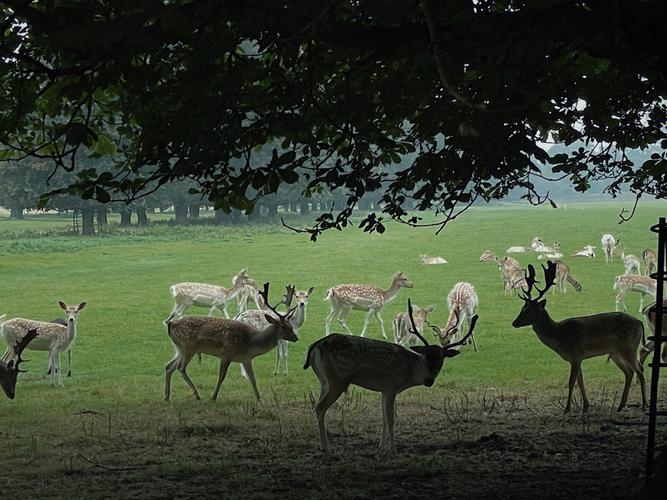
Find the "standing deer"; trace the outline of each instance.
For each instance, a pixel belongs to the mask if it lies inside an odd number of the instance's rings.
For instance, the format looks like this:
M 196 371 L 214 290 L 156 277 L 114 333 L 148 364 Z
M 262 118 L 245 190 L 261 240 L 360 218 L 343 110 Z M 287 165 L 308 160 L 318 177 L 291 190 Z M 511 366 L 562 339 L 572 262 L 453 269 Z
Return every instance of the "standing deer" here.
M 601 239 L 601 245 L 605 254 L 605 262 L 608 263 L 613 262 L 613 256 L 615 248 L 618 243 L 614 237 L 610 234 L 604 234 Z
M 652 336 L 656 335 L 655 327 L 656 325 L 656 306 L 657 302 L 648 305 L 643 308 L 642 313 L 646 324 L 649 326 Z M 646 358 L 654 349 L 654 341 L 650 340 L 641 348 L 639 360 L 641 365 L 643 366 Z M 667 343 L 663 343 L 662 348 L 661 358 L 663 362 L 667 363 Z M 667 310 L 667 298 L 663 302 L 663 310 Z M 667 325 L 663 322 L 663 337 L 667 329 Z
M 242 363 L 251 382 L 257 401 L 261 400 L 251 361 L 256 357 L 273 349 L 281 339 L 293 342 L 298 340 L 290 321 L 295 309 L 289 309 L 285 315 L 281 314 L 273 307 L 269 305 L 268 296 L 269 284 L 266 283 L 261 294 L 264 302 L 271 310 L 273 314 L 266 314 L 265 318 L 268 325 L 264 328 L 256 328 L 246 323 L 238 321 L 208 316 L 188 316 L 175 320 L 173 314 L 165 321 L 168 335 L 176 349 L 176 356 L 165 366 L 165 400 L 170 400 L 170 383 L 173 372 L 178 370 L 192 391 L 194 398 L 200 399 L 199 392 L 187 374 L 186 369 L 195 353 L 204 353 L 220 358 L 219 378 L 211 399 L 216 400 L 231 361 Z
M 418 385 L 433 386 L 446 358 L 453 357 L 460 353 L 456 348 L 472 334 L 477 317 L 472 318 L 470 332 L 460 342 L 444 347 L 429 344 L 417 329 L 412 314 L 412 307 L 409 302 L 408 308 L 412 326 L 410 333 L 418 337 L 425 344 L 407 349 L 397 344 L 336 333 L 327 335 L 309 346 L 304 369 L 311 367 L 318 378 L 321 386 L 321 394 L 315 410 L 317 416 L 321 451 L 328 451 L 328 440 L 325 425 L 326 412 L 347 388 L 353 384 L 382 394 L 383 430 L 379 447 L 394 451 L 394 406 L 396 395 L 409 388 Z
M 565 263 L 561 260 L 555 260 L 556 268 L 556 280 L 558 288 L 561 293 L 566 293 L 567 288 L 566 286 L 566 282 L 570 283 L 574 287 L 576 291 L 581 291 L 582 289 L 580 282 L 573 277 L 570 266 Z M 553 288 L 553 292 L 555 293 L 555 288 Z
M 372 314 L 380 325 L 383 338 L 387 338 L 380 313 L 385 304 L 394 299 L 402 287 L 411 288 L 415 285 L 406 278 L 402 272 L 397 272 L 394 276 L 390 287 L 386 291 L 374 285 L 342 284 L 328 290 L 324 301 L 331 301 L 331 310 L 325 321 L 325 329 L 326 335 L 330 334 L 332 321 L 337 318 L 348 333 L 352 334 L 346 322 L 346 318 L 351 310 L 360 310 L 367 311 L 364 326 L 359 336 L 364 337 Z
M 624 301 L 625 295 L 629 292 L 638 292 L 640 295 L 640 303 L 639 310 L 641 313 L 643 306 L 644 298 L 649 296 L 649 299 L 655 300 L 657 291 L 656 281 L 648 276 L 627 274 L 616 276 L 613 289 L 618 292 L 615 299 L 616 312 L 621 305 L 624 311 L 628 311 Z
M 294 286 L 287 286 L 287 293 L 283 302 L 289 310 L 292 298 L 296 298 L 296 309 L 289 322 L 297 336 L 306 319 L 306 311 L 309 298 L 315 287 L 311 287 L 305 291 L 295 291 Z M 261 309 L 247 310 L 237 315 L 234 319 L 249 324 L 258 329 L 262 329 L 268 326 L 266 315 L 274 315 L 273 311 L 268 309 Z M 273 375 L 277 375 L 280 369 L 280 365 L 284 363 L 283 374 L 288 375 L 288 341 L 281 339 L 278 342 L 276 350 L 276 363 Z M 247 376 L 242 364 L 241 367 L 241 372 L 243 376 Z
M 20 364 L 25 361 L 21 357 L 22 352 L 32 340 L 36 338 L 38 334 L 36 329 L 31 329 L 21 338 L 13 348 L 16 357 L 7 363 L 0 361 L 0 385 L 8 398 L 13 400 L 15 397 L 15 389 L 17 381 L 18 373 L 25 372 L 19 368 Z
M 227 304 L 238 295 L 245 286 L 254 282 L 247 274 L 244 268 L 233 278 L 233 286 L 230 288 L 202 283 L 187 282 L 174 285 L 170 287 L 170 291 L 175 303 L 169 317 L 180 317 L 191 306 L 209 307 L 209 316 L 212 316 L 217 308 L 225 318 L 229 320 L 229 315 L 227 311 Z
M 623 312 L 613 312 L 570 318 L 558 322 L 553 320 L 545 309 L 546 299 L 540 300 L 554 283 L 556 272 L 556 265 L 549 260 L 548 267 L 543 266 L 545 281 L 545 286 L 541 289 L 536 286 L 535 269 L 529 264 L 526 279 L 528 286 L 521 298 L 524 302 L 522 309 L 511 325 L 515 328 L 531 326 L 542 342 L 571 364 L 571 368 L 568 387 L 568 395 L 565 413 L 570 411 L 573 391 L 575 383 L 579 384 L 584 412 L 588 410 L 589 404 L 585 391 L 581 365 L 583 360 L 600 355 L 608 355 L 625 375 L 625 384 L 618 411 L 625 407 L 633 375 L 636 374 L 641 386 L 642 407 L 646 406 L 645 387 L 645 380 L 642 368 L 637 359 L 637 350 L 643 339 L 644 332 L 642 322 Z M 539 296 L 532 298 L 533 289 L 537 290 Z
M 69 349 L 76 337 L 77 331 L 77 320 L 78 314 L 86 305 L 86 301 L 76 305 L 67 305 L 60 300 L 59 305 L 67 313 L 67 327 L 61 324 L 45 322 L 19 318 L 3 321 L 0 325 L 0 335 L 8 346 L 2 358 L 6 363 L 15 356 L 13 345 L 30 329 L 36 329 L 39 337 L 29 344 L 28 349 L 33 350 L 49 351 L 48 371 L 53 385 L 64 385 L 60 365 L 60 353 L 68 349 L 69 354 L 68 359 L 68 376 L 71 376 L 72 362 L 71 352 Z
M 252 300 L 256 309 L 266 309 L 266 308 L 261 299 L 259 287 L 254 279 L 247 279 L 245 282 L 240 291 L 236 297 L 237 301 L 238 311 L 240 313 L 248 310 L 248 301 Z M 233 279 L 233 285 L 237 280 L 236 275 Z
M 635 255 L 629 254 L 626 255 L 624 251 L 624 244 L 621 244 L 622 255 L 621 255 L 624 265 L 625 269 L 624 274 L 637 274 L 637 275 L 641 274 L 641 267 L 640 260 Z
M 657 269 L 657 261 L 656 254 L 650 249 L 644 249 L 641 254 L 644 265 L 645 273 L 646 276 L 649 276 L 653 271 Z
M 408 312 L 401 312 L 396 314 L 393 321 L 394 342 L 405 347 L 411 347 L 415 345 L 418 337 L 410 333 L 409 314 Z M 428 316 L 434 309 L 436 305 L 432 305 L 422 308 L 415 306 L 413 317 L 416 327 L 419 331 L 423 330 L 423 326 L 427 321 Z
M 438 334 L 443 346 L 449 345 L 450 339 L 456 340 L 456 337 L 461 335 L 467 323 L 468 327 L 472 317 L 477 314 L 479 300 L 475 290 L 472 284 L 465 282 L 460 282 L 455 284 L 449 293 L 447 299 L 448 307 L 450 313 L 446 325 Z M 474 333 L 470 337 L 475 351 L 478 351 Z

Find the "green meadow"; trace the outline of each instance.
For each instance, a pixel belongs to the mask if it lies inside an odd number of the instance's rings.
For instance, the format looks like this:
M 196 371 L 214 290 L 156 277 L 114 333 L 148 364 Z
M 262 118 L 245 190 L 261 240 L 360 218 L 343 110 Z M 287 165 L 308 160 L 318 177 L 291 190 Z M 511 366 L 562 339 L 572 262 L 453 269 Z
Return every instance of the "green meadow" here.
M 203 225 L 180 227 L 157 224 L 145 229 L 114 230 L 90 239 L 62 234 L 71 220 L 54 216 L 34 216 L 22 221 L 0 220 L 0 314 L 47 321 L 62 315 L 58 300 L 71 304 L 86 301 L 88 306 L 80 313 L 73 353 L 73 377 L 64 379 L 64 387 L 52 387 L 46 373 L 47 353 L 29 351 L 14 401 L 0 398 L 0 437 L 10 462 L 29 485 L 28 494 L 42 494 L 50 488 L 54 497 L 78 494 L 56 480 L 57 474 L 68 473 L 95 496 L 95 478 L 82 471 L 134 474 L 135 466 L 145 477 L 165 474 L 167 484 L 191 475 L 206 454 L 206 448 L 192 449 L 189 437 L 208 427 L 218 439 L 226 439 L 225 421 L 244 422 L 269 443 L 299 434 L 308 453 L 316 453 L 316 421 L 310 410 L 320 390 L 316 377 L 302 367 L 308 345 L 323 336 L 329 305 L 323 299 L 328 288 L 343 283 L 369 283 L 388 287 L 395 271 L 402 271 L 416 286 L 404 290 L 381 312 L 390 340 L 392 317 L 406 308 L 408 298 L 418 305 L 437 305 L 429 320 L 442 326 L 447 317 L 446 295 L 457 281 L 472 282 L 479 296 L 478 353 L 467 345 L 460 356 L 446 362 L 434 389 L 414 389 L 399 397 L 398 411 L 413 403 L 424 407 L 469 394 L 519 395 L 560 415 L 570 366 L 542 344 L 530 328 L 514 329 L 511 324 L 522 304 L 515 295 L 503 295 L 500 274 L 495 264 L 478 262 L 485 247 L 500 255 L 511 245 L 527 245 L 537 235 L 549 246 L 557 239 L 583 292 L 548 293 L 548 310 L 554 319 L 614 310 L 614 277 L 624 271 L 620 257 L 606 265 L 600 247 L 600 235 L 610 232 L 623 241 L 629 254 L 656 247 L 656 236 L 647 229 L 667 212 L 664 202 L 642 202 L 631 221 L 618 225 L 619 203 L 568 204 L 563 208 L 512 206 L 472 209 L 436 236 L 432 229 L 416 229 L 392 223 L 383 235 L 366 234 L 355 228 L 324 234 L 316 243 L 279 226 L 218 227 Z M 162 322 L 173 307 L 168 287 L 186 280 L 231 286 L 231 278 L 243 267 L 260 283 L 270 282 L 272 302 L 278 301 L 288 283 L 302 290 L 315 286 L 298 342 L 289 346 L 289 376 L 273 376 L 274 351 L 253 360 L 262 403 L 256 405 L 249 382 L 240 377 L 238 366 L 231 366 L 217 402 L 208 401 L 217 377 L 217 359 L 205 356 L 200 364 L 194 359 L 187 370 L 204 397 L 196 402 L 177 371 L 172 378 L 172 402 L 163 401 L 164 366 L 175 353 Z M 594 405 L 604 398 L 614 399 L 623 387 L 619 368 L 600 357 L 583 363 L 589 397 Z M 377 394 L 356 389 L 354 408 L 365 415 L 370 429 L 380 428 L 381 420 Z M 598 258 L 576 260 L 568 256 L 588 243 L 598 247 Z M 423 266 L 419 254 L 444 256 L 448 265 Z M 354 310 L 347 320 L 353 331 L 361 331 L 365 314 Z M 639 296 L 631 293 L 626 300 L 630 313 L 638 316 Z M 183 494 L 175 485 L 155 490 L 155 497 Z M 534 253 L 516 255 L 522 265 L 539 264 Z M 352 439 L 375 448 L 377 434 Z M 636 410 L 640 391 L 634 383 L 629 400 Z M 380 339 L 380 327 L 373 321 L 368 336 Z M 207 309 L 191 308 L 187 314 L 207 314 Z M 402 427 L 399 419 L 397 441 L 400 453 Z M 128 489 L 125 494 L 143 496 Z

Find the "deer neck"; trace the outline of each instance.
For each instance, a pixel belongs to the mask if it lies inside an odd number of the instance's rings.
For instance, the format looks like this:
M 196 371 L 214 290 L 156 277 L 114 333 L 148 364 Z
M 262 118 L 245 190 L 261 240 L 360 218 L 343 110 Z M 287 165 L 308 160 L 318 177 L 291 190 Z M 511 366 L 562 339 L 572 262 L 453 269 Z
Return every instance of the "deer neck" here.
M 252 336 L 252 340 L 253 350 L 256 355 L 260 355 L 265 353 L 276 347 L 280 338 L 278 335 L 278 328 L 270 324 L 262 330 L 256 330 Z
M 305 321 L 306 317 L 306 305 L 302 306 L 298 305 L 290 321 L 291 324 L 294 330 L 299 330 Z
M 555 321 L 550 316 L 548 312 L 545 310 L 532 322 L 532 328 L 542 342 L 553 349 L 558 345 L 560 332 Z
M 68 344 L 70 344 L 75 340 L 77 329 L 76 325 L 76 321 L 75 319 L 72 323 L 68 321 L 67 330 L 66 329 Z
M 239 294 L 244 285 L 241 279 L 237 279 L 236 281 L 231 288 L 227 289 L 226 290 L 226 299 L 229 300 L 233 299 L 237 295 Z
M 400 289 L 400 287 L 396 279 L 394 279 L 389 289 L 385 291 L 383 291 L 383 303 L 387 303 L 394 299 L 397 295 Z

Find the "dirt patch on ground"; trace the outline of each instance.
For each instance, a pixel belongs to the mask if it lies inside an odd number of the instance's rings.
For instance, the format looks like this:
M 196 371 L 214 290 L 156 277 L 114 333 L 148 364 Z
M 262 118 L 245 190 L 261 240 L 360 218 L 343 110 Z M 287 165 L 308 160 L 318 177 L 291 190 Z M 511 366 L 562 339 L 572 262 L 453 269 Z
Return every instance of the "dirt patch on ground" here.
M 156 405 L 151 414 L 126 412 L 121 419 L 92 412 L 72 416 L 71 428 L 36 436 L 0 434 L 8 461 L 0 474 L 3 491 L 20 491 L 22 497 L 105 497 L 146 498 L 218 496 L 252 498 L 345 498 L 358 497 L 413 498 L 437 497 L 458 498 L 632 498 L 642 485 L 647 418 L 635 404 L 619 414 L 613 410 L 614 398 L 604 398 L 587 414 L 562 415 L 561 405 L 552 397 L 543 401 L 519 395 L 500 395 L 486 391 L 472 395 L 445 396 L 436 406 L 431 398 L 402 396 L 397 404 L 396 454 L 389 456 L 377 451 L 381 428 L 380 404 L 375 395 L 352 390 L 332 409 L 328 417 L 332 453 L 325 455 L 318 451 L 316 423 L 308 396 L 302 402 L 265 402 L 260 405 L 237 406 L 199 402 Z

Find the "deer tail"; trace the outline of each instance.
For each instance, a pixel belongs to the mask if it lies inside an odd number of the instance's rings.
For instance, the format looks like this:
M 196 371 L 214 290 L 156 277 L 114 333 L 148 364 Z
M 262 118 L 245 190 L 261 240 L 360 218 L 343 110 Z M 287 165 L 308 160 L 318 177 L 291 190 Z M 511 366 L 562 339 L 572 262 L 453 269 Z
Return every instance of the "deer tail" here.
M 329 289 L 327 289 L 324 301 L 328 301 L 333 299 L 334 293 L 333 287 Z

